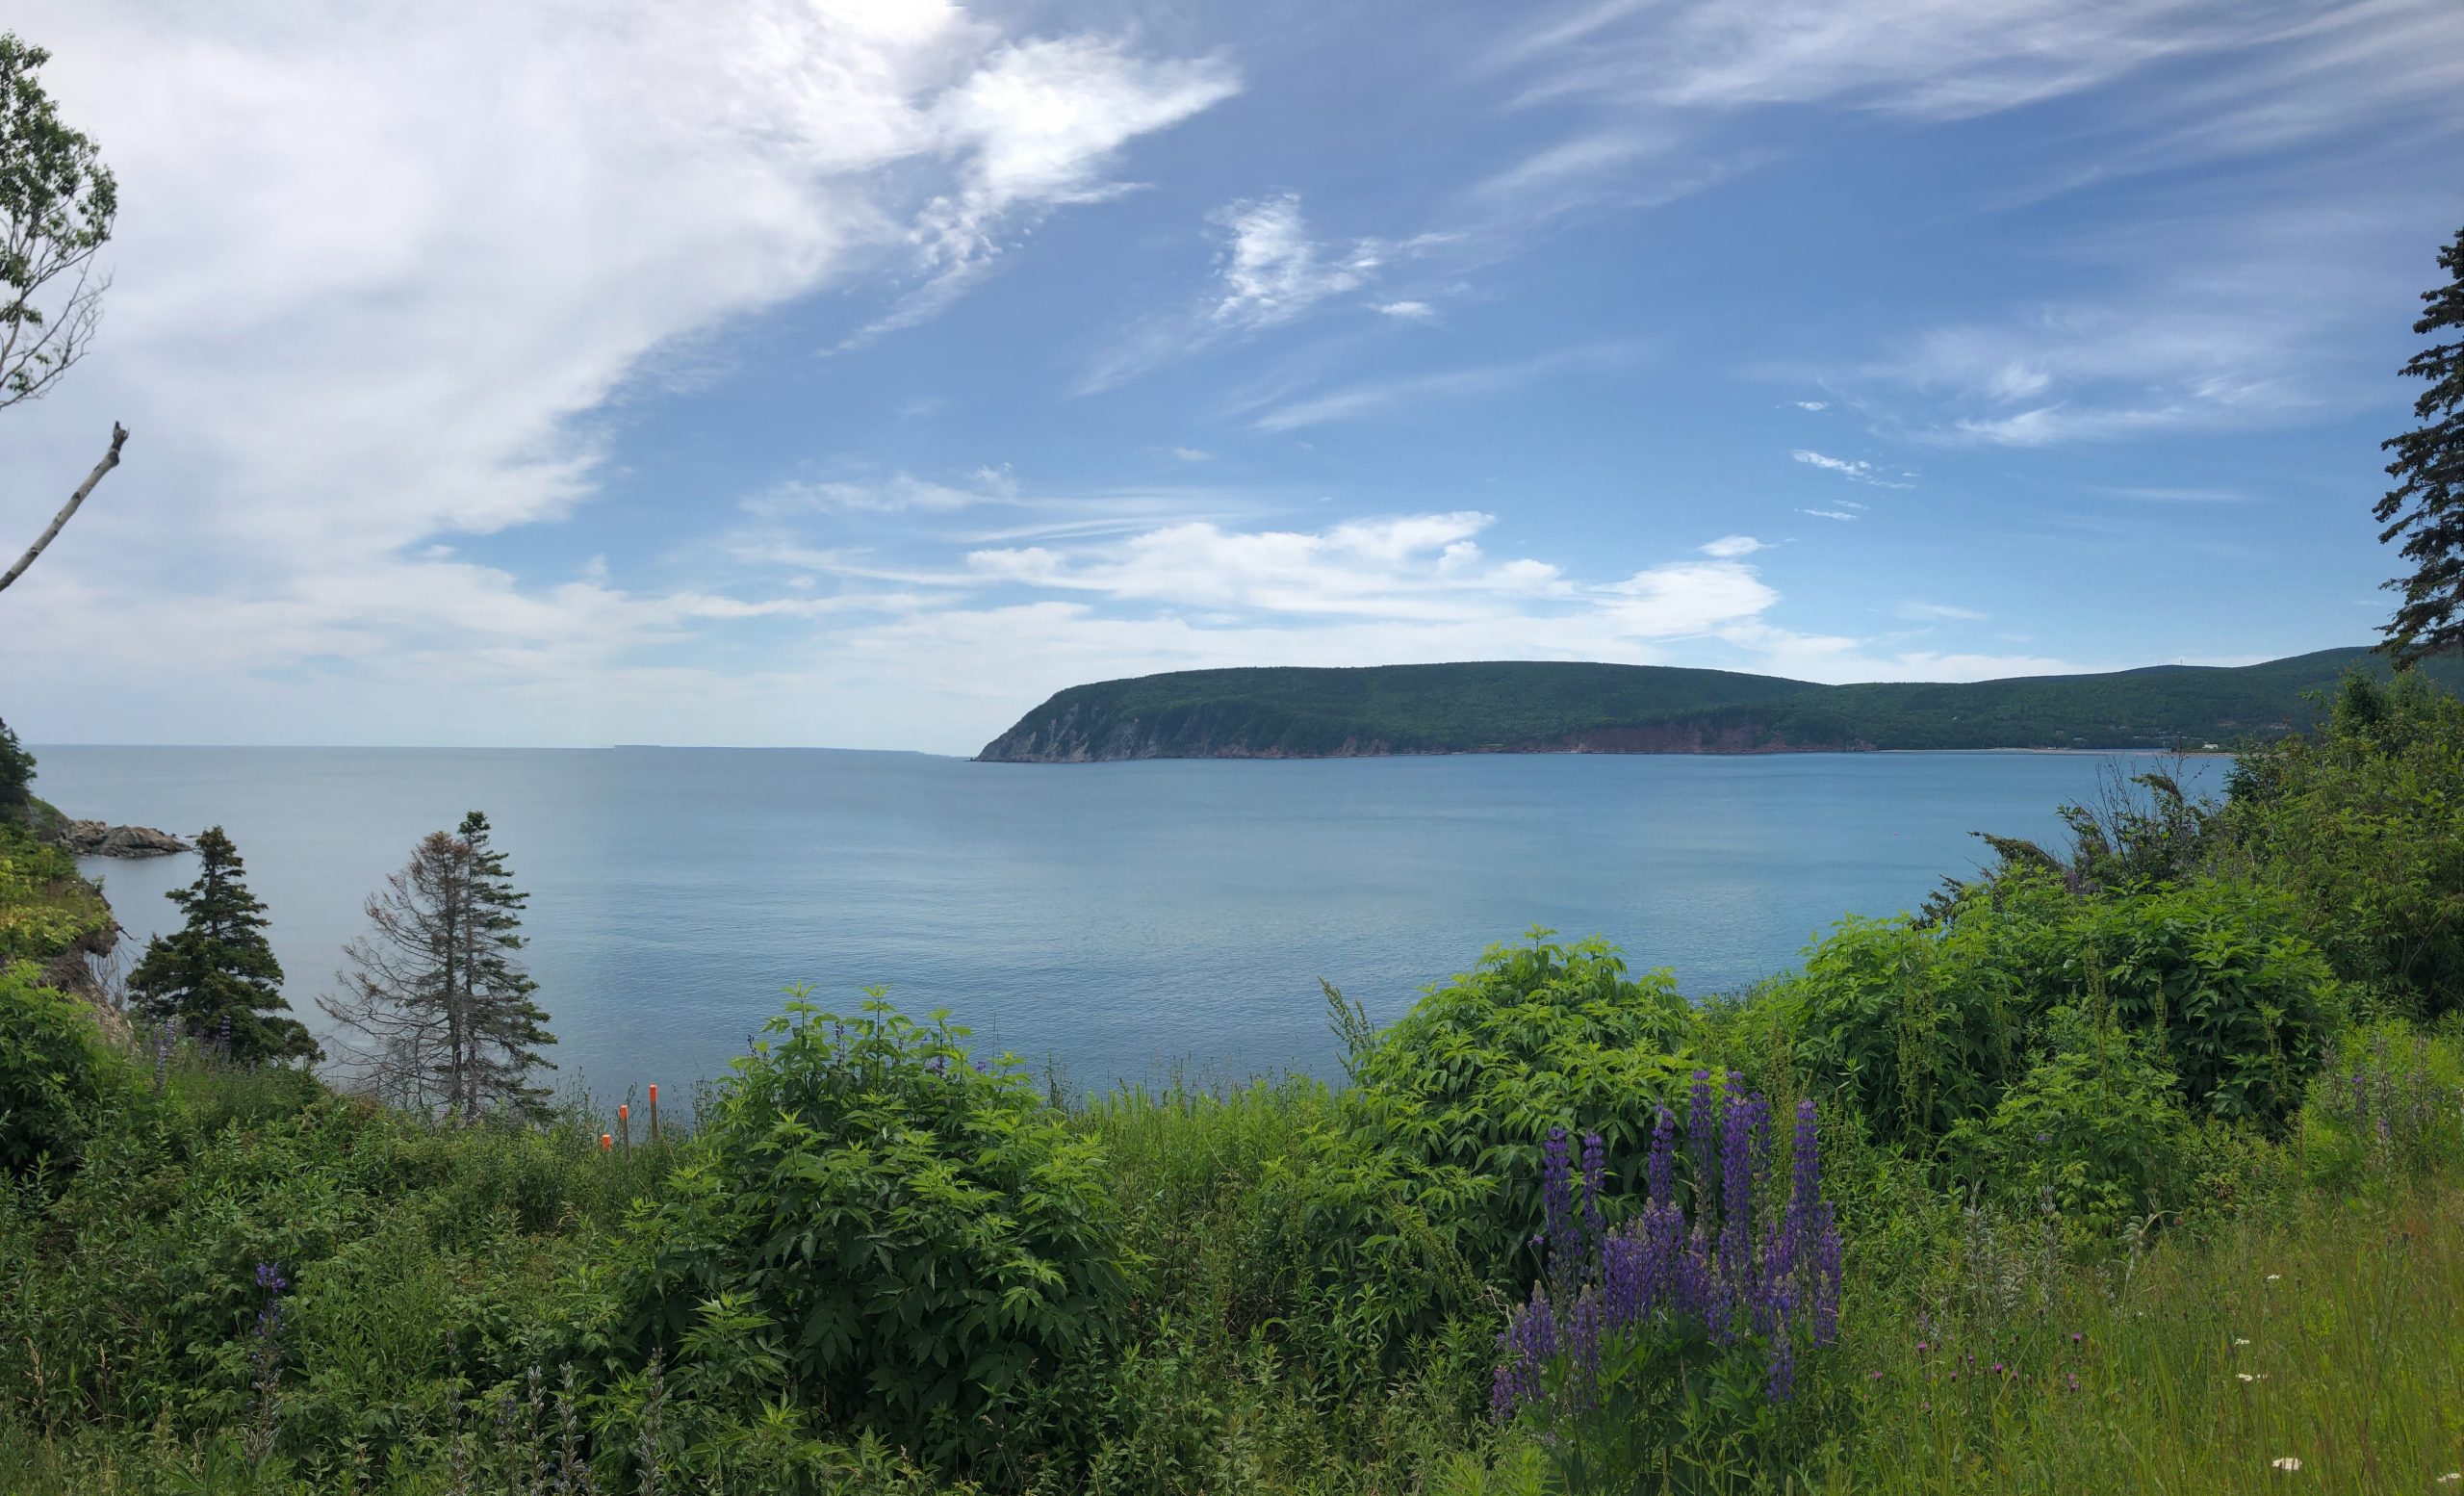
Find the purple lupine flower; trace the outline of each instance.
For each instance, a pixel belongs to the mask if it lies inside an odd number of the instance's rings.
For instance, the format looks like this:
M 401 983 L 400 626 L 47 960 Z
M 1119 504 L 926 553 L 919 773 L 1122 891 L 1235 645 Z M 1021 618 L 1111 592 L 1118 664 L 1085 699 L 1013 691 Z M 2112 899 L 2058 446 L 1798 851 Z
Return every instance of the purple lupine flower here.
M 1574 1210 L 1571 1182 L 1573 1166 L 1567 1131 L 1561 1127 L 1552 1129 L 1543 1146 L 1542 1196 L 1544 1210 L 1544 1234 L 1552 1245 L 1565 1242 Z
M 1523 1405 L 1542 1398 L 1541 1370 L 1558 1352 L 1554 1311 L 1544 1291 L 1535 1285 L 1530 1302 L 1510 1311 L 1508 1325 L 1500 1337 L 1501 1363 L 1493 1384 L 1492 1412 L 1502 1423 Z
M 1604 1141 L 1599 1132 L 1589 1132 L 1584 1137 L 1581 1162 L 1582 1183 L 1582 1199 L 1579 1221 L 1584 1239 L 1598 1244 L 1605 1238 L 1605 1225 L 1601 1200 L 1605 1169 Z
M 250 1460 L 261 1461 L 272 1446 L 282 1356 L 283 1294 L 289 1285 L 275 1263 L 258 1263 L 255 1272 L 255 1283 L 263 1295 L 250 1348 L 251 1383 L 256 1397 L 255 1422 L 244 1443 Z
M 1576 1156 L 1563 1128 L 1553 1131 L 1543 1150 L 1545 1231 L 1533 1239 L 1545 1261 L 1528 1303 L 1515 1307 L 1500 1336 L 1491 1409 L 1502 1421 L 1535 1404 L 1576 1412 L 1597 1406 L 1604 1336 L 1668 1325 L 1727 1347 L 1751 1339 L 1764 1358 L 1764 1393 L 1777 1402 L 1794 1395 L 1803 1342 L 1825 1345 L 1836 1340 L 1842 1242 L 1832 1206 L 1821 1197 L 1816 1111 L 1810 1102 L 1798 1105 L 1790 1174 L 1784 1196 L 1775 1190 L 1779 1148 L 1768 1101 L 1732 1073 L 1719 1091 L 1707 1071 L 1695 1075 L 1685 1153 L 1693 1173 L 1691 1220 L 1676 1190 L 1677 1120 L 1669 1108 L 1657 1108 L 1640 1206 L 1618 1229 L 1607 1225 L 1605 1149 L 1598 1134 L 1585 1135 L 1580 1159 L 1582 1196 L 1575 1196 Z
M 1698 1222 L 1707 1216 L 1713 1204 L 1713 1181 L 1719 1175 L 1719 1137 L 1713 1092 L 1707 1070 L 1698 1070 L 1693 1072 L 1687 1133 L 1693 1170 L 1692 1188 L 1694 1208 Z
M 1664 1103 L 1657 1108 L 1651 1148 L 1647 1160 L 1646 1176 L 1649 1200 L 1654 1204 L 1666 1203 L 1674 1207 L 1676 1203 L 1673 1175 L 1675 1118 Z
M 1600 1364 L 1600 1339 L 1603 1327 L 1603 1306 L 1598 1293 L 1587 1291 L 1577 1300 L 1566 1330 L 1565 1349 L 1573 1372 L 1566 1383 L 1574 1407 L 1579 1412 L 1597 1406 Z

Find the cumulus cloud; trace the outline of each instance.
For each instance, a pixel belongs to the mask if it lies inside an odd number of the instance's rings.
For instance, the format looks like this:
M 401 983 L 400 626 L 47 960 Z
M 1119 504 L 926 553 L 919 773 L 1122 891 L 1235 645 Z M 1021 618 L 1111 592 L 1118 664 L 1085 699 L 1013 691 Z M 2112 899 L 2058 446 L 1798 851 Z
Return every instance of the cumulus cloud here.
M 597 416 L 625 392 L 694 364 L 711 331 L 788 297 L 905 268 L 947 291 L 1040 216 L 1103 195 L 1122 147 L 1224 97 L 1238 83 L 1226 64 L 1069 35 L 1021 42 L 947 3 L 816 6 L 775 0 L 689 8 L 629 0 L 581 9 L 448 0 L 413 7 L 298 8 L 269 1 L 174 10 L 105 0 L 25 0 L 10 20 L 56 53 L 46 75 L 66 115 L 103 141 L 121 188 L 108 348 L 19 431 L 10 466 L 37 493 L 45 475 L 82 473 L 115 416 L 138 433 L 106 495 L 12 594 L 0 673 L 31 684 L 60 641 L 19 620 L 94 615 L 150 623 L 143 654 L 183 669 L 240 659 L 389 658 L 371 676 L 454 657 L 581 670 L 722 605 L 629 599 L 585 587 L 527 591 L 506 575 L 425 553 L 442 538 L 564 517 L 595 491 L 606 449 Z M 922 485 L 880 502 L 931 503 Z

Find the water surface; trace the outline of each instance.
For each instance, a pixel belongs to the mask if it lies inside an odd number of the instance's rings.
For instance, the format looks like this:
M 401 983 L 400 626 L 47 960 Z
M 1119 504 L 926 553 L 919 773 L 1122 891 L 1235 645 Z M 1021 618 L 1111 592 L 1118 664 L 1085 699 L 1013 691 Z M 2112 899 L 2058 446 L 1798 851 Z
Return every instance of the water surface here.
M 1846 913 L 1893 914 L 1979 860 L 1972 830 L 2051 838 L 2058 803 L 2092 793 L 2102 765 L 2139 766 L 2131 756 L 1989 753 L 1689 757 L 1499 756 L 1268 762 L 1168 761 L 1088 765 L 989 765 L 921 755 L 788 750 L 404 750 L 41 747 L 38 790 L 72 813 L 191 832 L 218 822 L 235 838 L 269 915 L 294 1005 L 309 1016 L 364 919 L 361 905 L 424 835 L 484 809 L 530 900 L 528 960 L 561 1042 L 553 1056 L 602 1096 L 719 1073 L 796 981 L 839 1005 L 877 983 L 914 1012 L 945 1006 L 986 1041 L 1091 1086 L 1152 1077 L 1173 1061 L 1221 1075 L 1333 1068 L 1318 978 L 1337 983 L 1383 1022 L 1406 1009 L 1420 989 L 1534 924 L 1617 941 L 1636 967 L 1668 966 L 1690 993 L 1735 988 L 1792 964 L 1803 944 Z M 138 940 L 177 921 L 162 892 L 194 877 L 194 858 L 89 863 Z

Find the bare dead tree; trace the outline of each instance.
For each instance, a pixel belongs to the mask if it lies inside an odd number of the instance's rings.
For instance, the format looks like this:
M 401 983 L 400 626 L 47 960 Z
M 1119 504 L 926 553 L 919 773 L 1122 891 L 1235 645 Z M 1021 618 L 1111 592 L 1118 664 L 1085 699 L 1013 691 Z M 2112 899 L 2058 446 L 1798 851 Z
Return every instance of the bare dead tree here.
M 474 811 L 455 833 L 434 832 L 418 842 L 408 864 L 364 905 L 372 929 L 346 946 L 346 969 L 337 974 L 342 993 L 318 999 L 340 1031 L 335 1040 L 340 1069 L 349 1083 L 381 1100 L 432 1120 L 473 1124 L 489 1115 L 535 1122 L 549 1114 L 545 1091 L 529 1083 L 533 1070 L 547 1065 L 538 1050 L 555 1043 L 530 994 L 537 989 L 518 965 L 520 910 L 526 896 L 512 890 L 504 855 L 490 846 L 487 819 Z
M 104 477 L 118 464 L 122 448 L 129 433 L 116 422 L 107 452 L 25 553 L 5 574 L 0 574 L 0 590 L 4 590 L 22 575 L 57 536 Z
M 381 1099 L 424 1116 L 452 1116 L 464 1105 L 464 980 L 460 967 L 466 941 L 458 923 L 466 913 L 469 848 L 446 832 L 435 832 L 421 839 L 407 864 L 363 906 L 372 929 L 345 947 L 348 968 L 336 974 L 344 993 L 319 996 L 320 1007 L 339 1025 L 340 1069 L 357 1085 Z

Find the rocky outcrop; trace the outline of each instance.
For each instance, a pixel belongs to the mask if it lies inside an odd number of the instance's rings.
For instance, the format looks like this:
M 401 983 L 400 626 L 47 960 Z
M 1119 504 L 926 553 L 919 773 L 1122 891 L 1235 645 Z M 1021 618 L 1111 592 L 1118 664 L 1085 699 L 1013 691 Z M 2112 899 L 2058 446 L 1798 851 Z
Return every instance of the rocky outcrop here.
M 61 840 L 79 856 L 143 858 L 183 853 L 194 850 L 190 842 L 174 835 L 152 828 L 110 825 L 98 820 L 69 820 L 62 832 Z

